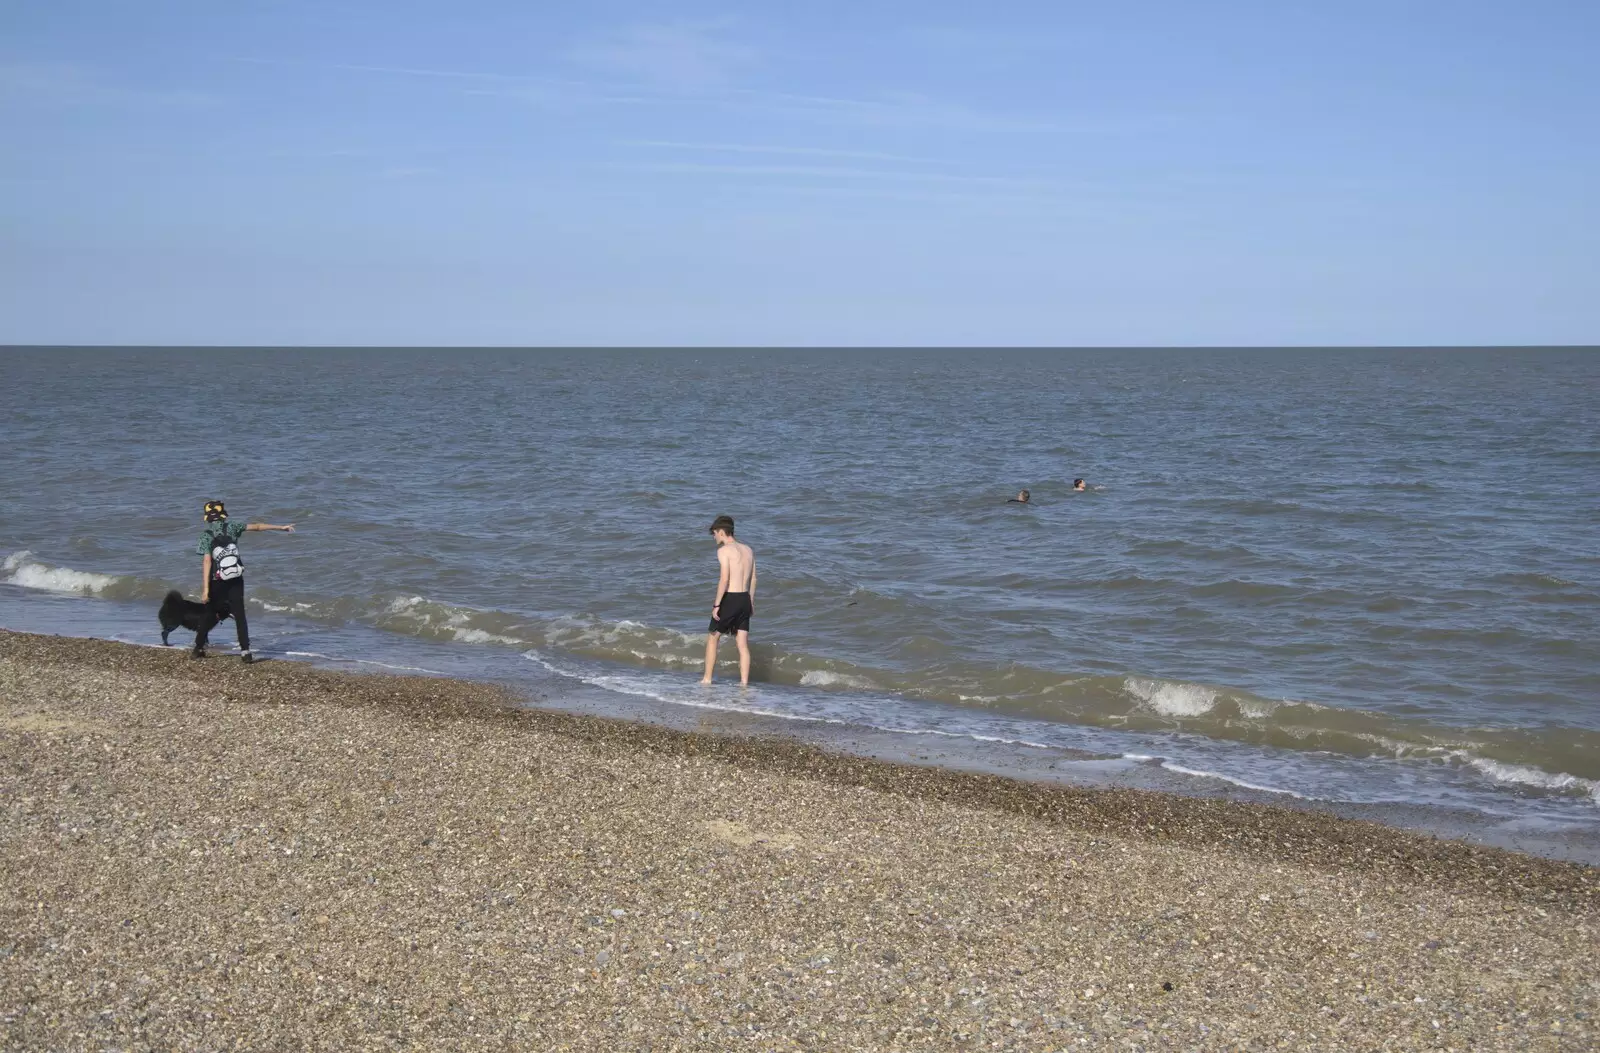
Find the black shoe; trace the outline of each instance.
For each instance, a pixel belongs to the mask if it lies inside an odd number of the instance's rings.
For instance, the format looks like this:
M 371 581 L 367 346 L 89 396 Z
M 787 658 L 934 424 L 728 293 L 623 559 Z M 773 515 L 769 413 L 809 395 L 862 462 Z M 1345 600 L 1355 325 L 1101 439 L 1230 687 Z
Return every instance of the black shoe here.
M 252 664 L 255 660 L 251 651 L 245 650 L 242 655 L 242 659 L 245 664 Z

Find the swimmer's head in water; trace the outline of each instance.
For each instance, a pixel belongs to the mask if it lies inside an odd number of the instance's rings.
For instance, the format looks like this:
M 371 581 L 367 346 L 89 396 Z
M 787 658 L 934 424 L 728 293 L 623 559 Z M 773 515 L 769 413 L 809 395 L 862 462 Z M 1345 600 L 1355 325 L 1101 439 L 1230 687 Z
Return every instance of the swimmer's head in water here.
M 227 515 L 223 501 L 207 501 L 204 507 L 204 518 L 206 522 L 217 522 L 226 519 Z
M 1016 500 L 1021 503 L 1028 503 L 1031 498 L 1031 492 L 1025 489 L 1020 491 Z
M 1083 490 L 1087 488 L 1085 482 L 1082 478 L 1078 478 L 1073 481 L 1073 488 L 1076 490 Z
M 735 525 L 732 516 L 722 515 L 717 517 L 709 527 L 709 532 L 714 536 L 720 532 L 731 538 L 735 532 Z

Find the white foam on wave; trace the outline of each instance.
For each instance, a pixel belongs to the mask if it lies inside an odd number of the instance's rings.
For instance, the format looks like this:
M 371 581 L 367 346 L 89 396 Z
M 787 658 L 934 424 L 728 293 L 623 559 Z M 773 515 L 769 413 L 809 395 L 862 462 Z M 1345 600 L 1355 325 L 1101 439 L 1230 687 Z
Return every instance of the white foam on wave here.
M 655 652 L 632 649 L 624 652 L 643 665 L 660 665 L 689 667 L 698 664 L 698 660 L 693 658 L 668 654 L 660 654 Z
M 644 651 L 635 648 L 626 648 L 630 654 L 647 661 L 679 662 L 682 657 L 673 650 L 686 651 L 692 655 L 703 642 L 703 636 L 697 637 L 676 629 L 652 626 L 629 619 L 609 623 L 571 616 L 563 616 L 554 620 L 545 635 L 551 644 L 562 647 L 587 646 L 615 646 L 636 643 L 641 636 L 650 637 L 647 642 L 660 650 Z
M 1183 767 L 1161 758 L 1158 762 L 1163 769 L 1191 777 L 1221 781 L 1250 790 L 1288 796 L 1303 800 L 1309 799 L 1303 794 L 1283 788 L 1254 783 L 1221 773 Z M 1152 759 L 1139 755 L 1128 754 L 1124 758 L 1148 761 Z
M 544 632 L 544 641 L 549 647 L 572 651 L 586 651 L 596 657 L 634 661 L 647 666 L 664 666 L 676 669 L 698 670 L 703 662 L 704 636 L 689 634 L 675 628 L 655 626 L 629 619 L 609 623 L 584 617 L 564 616 L 554 620 Z M 862 675 L 823 669 L 800 671 L 800 686 L 874 692 L 884 690 L 879 684 Z M 725 661 L 732 657 L 731 644 L 720 651 Z
M 33 560 L 31 551 L 23 550 L 10 554 L 0 566 L 0 572 L 5 574 L 4 582 L 21 587 L 63 594 L 96 595 L 120 580 L 114 576 L 47 565 Z
M 1600 781 L 1561 772 L 1552 773 L 1536 767 L 1498 761 L 1480 756 L 1473 751 L 1478 743 L 1425 744 L 1400 742 L 1380 735 L 1366 734 L 1360 736 L 1396 759 L 1459 765 L 1484 777 L 1496 785 L 1508 788 L 1532 790 L 1547 794 L 1575 797 L 1587 797 L 1600 807 Z
M 551 647 L 569 650 L 587 650 L 599 657 L 637 661 L 645 665 L 698 670 L 703 660 L 704 636 L 689 634 L 677 629 L 654 626 L 628 619 L 610 623 L 567 616 L 558 619 L 544 632 L 545 642 Z M 863 676 L 830 670 L 814 669 L 802 671 L 799 683 L 808 687 L 871 691 L 883 690 L 880 685 Z M 720 651 L 726 659 L 733 653 L 730 645 Z
M 247 602 L 270 612 L 279 613 L 296 613 L 308 611 L 314 609 L 311 603 L 299 602 L 283 605 L 273 603 L 253 597 L 250 597 Z
M 421 595 L 395 598 L 385 606 L 385 613 L 421 627 L 425 630 L 445 634 L 458 642 L 473 644 L 491 643 L 525 648 L 530 641 L 484 629 L 468 624 L 474 616 L 494 613 L 488 611 L 431 601 Z
M 833 718 L 793 714 L 746 704 L 740 705 L 680 693 L 651 678 L 618 674 L 588 674 L 565 669 L 550 662 L 536 651 L 528 651 L 521 656 L 554 674 L 607 690 L 675 705 L 771 717 L 785 720 L 846 725 L 850 722 Z M 707 690 L 697 684 L 693 688 L 702 694 Z
M 1501 788 L 1568 797 L 1586 798 L 1600 807 L 1600 781 L 1562 772 L 1549 772 L 1536 767 L 1498 761 L 1480 756 L 1476 751 L 1482 744 L 1469 741 L 1423 743 L 1403 741 L 1379 734 L 1360 733 L 1355 736 L 1371 743 L 1379 752 L 1397 760 L 1458 766 L 1474 772 Z M 1153 707 L 1170 715 L 1190 715 L 1210 709 L 1210 704 L 1198 709 L 1202 700 L 1186 697 L 1181 693 L 1163 693 L 1161 688 L 1190 686 L 1140 680 L 1139 687 L 1152 696 L 1149 700 Z M 1253 784 L 1213 772 L 1193 772 L 1163 761 L 1165 767 L 1178 772 L 1227 781 L 1249 788 L 1301 797 L 1291 791 Z M 1280 706 L 1302 706 L 1314 709 L 1330 708 L 1317 703 L 1286 700 L 1269 706 L 1268 713 Z M 1263 716 L 1241 702 L 1241 714 L 1250 717 Z M 1138 697 L 1144 697 L 1130 678 L 1129 689 Z M 1149 760 L 1128 754 L 1128 759 Z
M 284 651 L 284 656 L 316 658 L 328 661 L 374 666 L 397 671 L 410 672 L 417 672 L 440 676 L 449 675 L 440 671 L 419 667 L 387 663 L 378 661 L 343 657 L 314 652 Z
M 1125 688 L 1136 700 L 1164 715 L 1178 717 L 1202 715 L 1215 707 L 1219 692 L 1201 685 L 1130 677 L 1125 680 Z
M 1042 749 L 1062 749 L 1062 746 L 1025 739 L 971 732 L 952 732 L 928 728 L 896 728 L 872 724 L 862 725 L 876 730 L 909 735 L 925 735 L 967 739 L 981 742 L 1020 746 Z
M 480 644 L 487 643 L 495 643 L 512 646 L 525 646 L 526 642 L 515 638 L 471 627 L 457 626 L 450 626 L 449 629 L 454 638 L 460 642 Z
M 1271 716 L 1278 707 L 1278 704 L 1267 700 L 1238 698 L 1236 703 L 1242 716 L 1251 719 L 1265 719 Z
M 1467 766 L 1500 784 L 1537 790 L 1542 792 L 1573 796 L 1587 796 L 1595 805 L 1600 805 L 1600 781 L 1587 779 L 1566 773 L 1550 773 L 1537 768 L 1500 762 L 1480 757 L 1472 757 L 1466 761 Z
M 851 727 L 891 734 L 951 738 L 988 743 L 1057 750 L 1062 747 L 1032 740 L 971 732 L 957 732 L 925 727 L 895 727 L 865 721 L 812 714 L 797 714 L 746 703 L 738 704 L 706 696 L 708 690 L 697 683 L 675 690 L 651 678 L 613 674 L 588 674 L 563 668 L 549 661 L 536 651 L 530 651 L 521 656 L 552 673 L 607 690 L 686 707 L 769 717 L 789 721 Z
M 800 685 L 816 687 L 844 687 L 859 690 L 879 690 L 878 686 L 867 678 L 824 670 L 811 670 L 804 673 L 800 680 Z
M 1354 737 L 1360 740 L 1371 743 L 1383 754 L 1388 754 L 1397 759 L 1412 759 L 1423 760 L 1454 759 L 1465 762 L 1471 755 L 1464 750 L 1453 745 L 1417 743 L 1407 743 L 1377 733 L 1357 733 Z

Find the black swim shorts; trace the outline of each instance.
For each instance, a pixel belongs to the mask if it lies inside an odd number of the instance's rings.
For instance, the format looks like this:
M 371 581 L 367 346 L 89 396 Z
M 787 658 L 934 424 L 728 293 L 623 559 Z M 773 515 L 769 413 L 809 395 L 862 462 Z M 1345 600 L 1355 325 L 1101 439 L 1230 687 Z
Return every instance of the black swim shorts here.
M 718 616 L 710 621 L 708 633 L 730 634 L 740 631 L 748 631 L 750 620 L 753 610 L 749 592 L 725 592 L 718 608 Z

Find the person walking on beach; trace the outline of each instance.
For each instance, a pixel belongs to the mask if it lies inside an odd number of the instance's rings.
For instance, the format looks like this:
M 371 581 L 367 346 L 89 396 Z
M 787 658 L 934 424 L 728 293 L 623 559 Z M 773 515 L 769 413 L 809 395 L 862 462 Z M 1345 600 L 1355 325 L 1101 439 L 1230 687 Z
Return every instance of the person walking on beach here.
M 222 611 L 231 614 L 236 626 L 238 641 L 244 663 L 254 662 L 249 642 L 244 596 L 243 565 L 236 543 L 246 531 L 273 531 L 294 532 L 294 525 L 273 525 L 261 523 L 230 524 L 223 501 L 209 501 L 204 506 L 205 528 L 195 551 L 202 555 L 203 581 L 200 601 L 208 607 L 196 635 L 192 657 L 205 658 L 209 631 L 221 620 Z
M 707 638 L 703 684 L 711 684 L 720 635 L 734 633 L 739 653 L 741 684 L 748 686 L 751 660 L 748 639 L 749 622 L 753 612 L 753 598 L 756 586 L 755 556 L 750 546 L 736 540 L 734 520 L 725 514 L 716 518 L 709 529 L 718 547 L 719 577 Z

